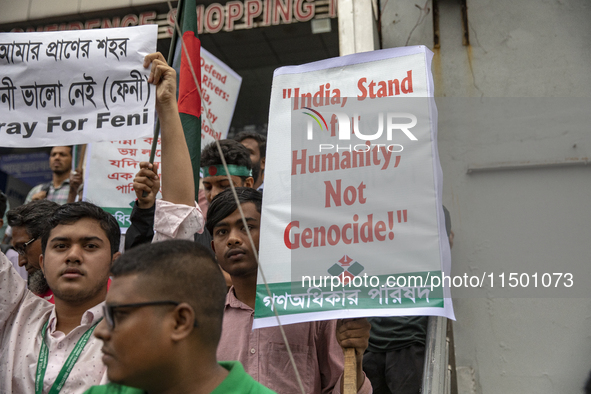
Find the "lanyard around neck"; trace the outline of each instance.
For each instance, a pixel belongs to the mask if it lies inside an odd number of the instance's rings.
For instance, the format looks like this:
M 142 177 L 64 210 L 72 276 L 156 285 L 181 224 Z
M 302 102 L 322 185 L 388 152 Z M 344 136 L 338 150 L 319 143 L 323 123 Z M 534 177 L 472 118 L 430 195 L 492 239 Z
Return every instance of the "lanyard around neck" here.
M 48 394 L 56 394 L 60 392 L 79 357 L 98 323 L 103 319 L 101 318 L 91 327 L 87 330 L 77 342 L 60 371 Z M 49 351 L 47 344 L 45 342 L 45 336 L 49 321 L 49 319 L 44 325 L 41 332 L 42 340 L 37 366 L 35 384 L 35 394 L 42 394 L 44 378 L 48 363 Z

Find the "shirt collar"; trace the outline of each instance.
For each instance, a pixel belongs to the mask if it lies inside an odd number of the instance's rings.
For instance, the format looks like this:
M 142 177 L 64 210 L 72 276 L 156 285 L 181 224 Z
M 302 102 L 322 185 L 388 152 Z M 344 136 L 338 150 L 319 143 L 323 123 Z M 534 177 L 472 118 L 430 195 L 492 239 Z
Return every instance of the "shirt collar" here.
M 237 298 L 235 294 L 234 287 L 232 286 L 228 292 L 226 298 L 226 307 L 237 308 L 246 310 L 251 311 L 253 311 L 253 309 L 238 299 Z
M 50 182 L 50 188 L 55 189 L 53 190 L 58 190 L 65 186 L 70 184 L 70 180 L 71 179 L 67 178 L 56 188 L 53 185 L 53 181 Z
M 82 317 L 81 321 L 80 326 L 91 326 L 95 324 L 100 319 L 103 317 L 103 309 L 104 301 L 86 311 L 85 311 Z M 49 317 L 49 321 L 48 328 L 49 333 L 54 333 L 56 328 L 57 320 L 57 316 L 54 306 Z

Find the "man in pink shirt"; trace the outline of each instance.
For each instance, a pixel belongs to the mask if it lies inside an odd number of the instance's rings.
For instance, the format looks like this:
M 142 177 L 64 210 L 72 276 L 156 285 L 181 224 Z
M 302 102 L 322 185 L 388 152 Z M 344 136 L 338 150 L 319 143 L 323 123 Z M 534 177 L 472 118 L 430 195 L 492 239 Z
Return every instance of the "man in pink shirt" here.
M 252 330 L 256 293 L 257 263 L 238 209 L 231 190 L 225 190 L 213 199 L 209 209 L 206 226 L 213 236 L 212 246 L 219 264 L 231 277 L 233 285 L 227 296 L 221 338 L 217 353 L 218 360 L 238 360 L 255 380 L 281 394 L 302 393 L 279 328 L 273 327 Z M 343 348 L 356 348 L 358 393 L 372 393 L 371 385 L 362 370 L 362 356 L 368 345 L 370 326 L 366 319 L 348 319 L 294 324 L 283 326 L 298 370 L 305 394 L 338 393 L 342 392 L 342 377 L 344 366 Z M 244 215 L 255 245 L 258 249 L 262 196 L 260 192 L 249 188 L 236 188 Z

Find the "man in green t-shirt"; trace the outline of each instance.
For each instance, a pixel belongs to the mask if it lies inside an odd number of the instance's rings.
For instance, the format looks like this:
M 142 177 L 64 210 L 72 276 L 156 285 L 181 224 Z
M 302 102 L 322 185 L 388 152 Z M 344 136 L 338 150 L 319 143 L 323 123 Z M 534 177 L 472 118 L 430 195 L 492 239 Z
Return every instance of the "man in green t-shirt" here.
M 96 329 L 94 335 L 103 341 L 103 361 L 107 367 L 107 375 L 112 384 L 91 387 L 85 394 L 193 393 L 212 394 L 238 393 L 269 394 L 275 393 L 255 381 L 246 373 L 240 363 L 234 361 L 217 363 L 216 352 L 221 333 L 226 293 L 225 281 L 212 253 L 209 249 L 190 241 L 173 240 L 152 244 L 147 244 L 131 249 L 114 262 L 112 268 L 113 279 L 106 299 L 104 319 Z

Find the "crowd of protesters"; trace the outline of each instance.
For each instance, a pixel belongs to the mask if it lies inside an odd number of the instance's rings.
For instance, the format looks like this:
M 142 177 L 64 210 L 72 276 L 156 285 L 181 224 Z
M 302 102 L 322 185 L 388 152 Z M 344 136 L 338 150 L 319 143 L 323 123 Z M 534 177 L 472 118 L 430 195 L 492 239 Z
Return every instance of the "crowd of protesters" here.
M 412 325 L 384 320 L 376 322 L 377 335 L 368 319 L 348 319 L 292 324 L 283 327 L 284 333 L 277 327 L 252 330 L 256 292 L 260 222 L 265 169 L 266 138 L 256 133 L 240 133 L 234 139 L 219 141 L 226 167 L 214 142 L 202 150 L 202 196 L 197 196 L 176 100 L 176 73 L 158 53 L 146 56 L 143 67 L 150 68 L 149 82 L 156 85 L 156 108 L 162 129 L 162 185 L 158 165 L 142 162 L 134 180 L 135 201 L 123 247 L 119 226 L 113 217 L 92 203 L 77 201 L 82 185 L 82 171 L 72 171 L 72 148 L 53 147 L 50 158 L 53 181 L 32 188 L 25 204 L 10 210 L 6 215 L 11 231 L 11 246 L 0 252 L 0 393 L 310 393 L 338 393 L 343 392 L 344 348 L 355 349 L 357 391 L 385 393 L 419 393 L 424 355 L 425 320 L 413 320 Z M 368 343 L 372 352 L 388 357 L 389 352 L 408 348 L 412 366 L 400 358 L 395 368 L 403 373 L 395 373 L 386 361 L 377 368 L 379 356 L 367 357 Z M 412 384 L 394 384 L 387 380 L 406 380 L 404 373 L 412 373 Z M 6 206 L 0 195 L 0 219 Z M 364 372 L 366 360 L 371 360 L 371 371 Z M 238 203 L 229 187 L 235 186 Z M 243 210 L 246 227 L 238 206 Z

